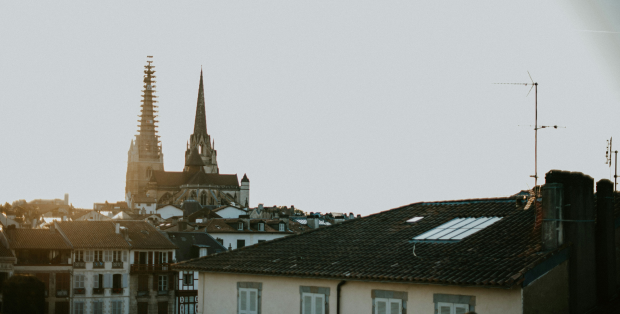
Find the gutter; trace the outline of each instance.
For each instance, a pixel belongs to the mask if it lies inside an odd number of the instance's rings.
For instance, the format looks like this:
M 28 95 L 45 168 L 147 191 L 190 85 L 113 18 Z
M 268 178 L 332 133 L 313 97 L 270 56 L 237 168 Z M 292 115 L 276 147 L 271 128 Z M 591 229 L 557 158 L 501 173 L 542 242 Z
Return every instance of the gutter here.
M 338 282 L 337 289 L 337 312 L 335 313 L 339 314 L 341 313 L 340 309 L 340 305 L 341 287 L 342 286 L 347 283 L 344 280 L 339 283 Z

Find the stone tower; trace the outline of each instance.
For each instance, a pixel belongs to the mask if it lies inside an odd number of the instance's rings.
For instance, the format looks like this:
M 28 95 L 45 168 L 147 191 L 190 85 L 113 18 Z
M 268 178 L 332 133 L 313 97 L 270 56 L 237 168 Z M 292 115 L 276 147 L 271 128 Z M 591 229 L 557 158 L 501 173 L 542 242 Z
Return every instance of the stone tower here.
M 148 60 L 144 72 L 144 88 L 141 103 L 141 111 L 138 128 L 138 133 L 132 141 L 128 153 L 128 164 L 126 178 L 126 199 L 133 195 L 145 195 L 146 191 L 146 186 L 153 170 L 164 170 L 162 150 L 157 132 L 157 109 L 155 91 L 155 70 L 151 60 Z
M 204 169 L 205 173 L 219 173 L 219 168 L 217 164 L 217 152 L 214 148 L 214 142 L 212 142 L 207 132 L 206 117 L 203 81 L 203 75 L 201 69 L 199 86 L 196 112 L 194 128 L 194 132 L 190 137 L 185 155 L 186 162 L 193 148 L 197 148 L 200 156 L 204 163 Z

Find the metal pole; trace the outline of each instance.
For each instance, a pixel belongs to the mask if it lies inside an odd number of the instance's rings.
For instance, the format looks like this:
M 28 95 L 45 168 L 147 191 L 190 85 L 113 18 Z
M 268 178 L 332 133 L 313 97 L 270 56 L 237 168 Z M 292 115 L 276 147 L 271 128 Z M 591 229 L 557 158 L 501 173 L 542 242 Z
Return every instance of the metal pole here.
M 537 129 L 538 131 L 537 120 L 537 83 L 534 83 L 535 91 L 535 176 L 534 174 L 535 182 L 535 188 L 537 185 L 537 177 L 538 179 L 537 172 Z
M 615 167 L 614 184 L 614 191 L 617 191 L 617 176 L 618 178 L 617 171 L 617 160 L 618 150 L 614 151 L 615 155 Z

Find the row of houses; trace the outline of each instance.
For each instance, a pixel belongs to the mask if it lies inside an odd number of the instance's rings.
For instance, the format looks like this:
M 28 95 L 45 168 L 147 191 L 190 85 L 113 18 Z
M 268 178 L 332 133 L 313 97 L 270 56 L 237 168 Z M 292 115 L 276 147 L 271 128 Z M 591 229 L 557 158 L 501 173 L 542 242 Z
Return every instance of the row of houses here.
M 617 295 L 620 284 L 620 236 L 620 194 L 613 194 L 613 183 L 605 179 L 597 182 L 595 194 L 593 178 L 579 173 L 552 171 L 546 174 L 546 184 L 508 197 L 437 202 L 420 202 L 381 212 L 359 219 L 355 219 L 258 244 L 177 263 L 173 267 L 178 270 L 199 272 L 198 303 L 196 313 L 205 314 L 223 313 L 256 314 L 264 313 L 341 314 L 365 313 L 382 314 L 431 313 L 451 314 L 471 312 L 480 313 L 588 313 L 602 306 Z

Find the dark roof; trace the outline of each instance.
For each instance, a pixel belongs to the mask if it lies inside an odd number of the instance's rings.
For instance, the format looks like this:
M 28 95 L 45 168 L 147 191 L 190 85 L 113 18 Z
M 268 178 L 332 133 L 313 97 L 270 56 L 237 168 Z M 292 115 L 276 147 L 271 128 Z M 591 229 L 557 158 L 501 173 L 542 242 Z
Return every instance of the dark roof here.
M 55 233 L 48 229 L 5 229 L 8 240 L 9 246 L 12 249 L 71 249 L 71 245 L 66 242 L 62 236 L 56 229 Z
M 249 182 L 249 180 L 247 176 L 247 174 L 244 174 L 243 178 L 242 178 L 241 182 Z
M 177 188 L 182 185 L 189 184 L 211 185 L 230 186 L 239 186 L 238 178 L 236 174 L 222 174 L 210 173 L 208 174 L 201 171 L 195 172 L 179 172 L 157 171 L 153 171 L 153 174 L 149 182 L 155 182 L 158 186 L 167 187 L 175 187 Z
M 187 216 L 188 221 L 195 221 L 196 218 L 208 218 L 206 219 L 222 218 L 222 217 L 213 211 L 208 208 L 203 208 L 199 210 L 194 212 Z
M 191 150 L 189 155 L 186 160 L 185 166 L 203 166 L 205 165 L 196 146 L 194 146 Z
M 129 249 L 131 246 L 125 241 L 124 236 L 120 233 L 116 234 L 116 227 L 114 221 L 72 221 L 70 222 L 58 222 L 59 229 L 68 239 L 75 249 L 82 248 L 110 248 Z
M 176 261 L 183 261 L 199 257 L 199 247 L 207 247 L 207 253 L 212 254 L 228 250 L 209 235 L 205 233 L 189 232 L 163 232 L 178 248 L 176 251 Z
M 181 208 L 183 211 L 183 216 L 186 217 L 190 215 L 203 209 L 203 207 L 196 201 L 191 199 L 187 199 L 189 200 L 184 201 Z
M 523 203 L 517 205 L 515 196 L 504 198 L 463 200 L 446 202 L 417 203 L 295 235 L 278 239 L 232 251 L 181 263 L 175 266 L 178 270 L 189 269 L 205 271 L 323 278 L 418 283 L 509 287 L 520 282 L 527 271 L 557 251 L 541 252 L 540 220 L 536 220 L 536 209 Z M 494 217 L 504 217 L 490 226 L 456 243 L 415 243 L 409 243 L 413 238 L 457 217 Z M 415 223 L 407 223 L 408 218 L 425 217 Z
M 176 249 L 176 246 L 171 242 L 149 223 L 142 221 L 134 221 L 120 220 L 122 221 L 115 221 L 121 224 L 120 225 L 128 229 L 129 243 L 133 249 Z
M 199 226 L 199 232 L 216 233 L 264 233 L 291 234 L 297 234 L 309 229 L 294 221 L 290 220 L 285 231 L 279 231 L 279 225 L 282 220 L 274 219 L 250 219 L 250 227 L 249 231 L 246 224 L 242 230 L 238 230 L 238 222 L 244 222 L 244 219 L 234 218 L 227 219 L 221 218 L 218 219 L 208 219 L 206 223 L 195 223 L 194 225 Z M 258 223 L 260 222 L 265 223 L 264 231 L 258 231 Z

